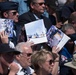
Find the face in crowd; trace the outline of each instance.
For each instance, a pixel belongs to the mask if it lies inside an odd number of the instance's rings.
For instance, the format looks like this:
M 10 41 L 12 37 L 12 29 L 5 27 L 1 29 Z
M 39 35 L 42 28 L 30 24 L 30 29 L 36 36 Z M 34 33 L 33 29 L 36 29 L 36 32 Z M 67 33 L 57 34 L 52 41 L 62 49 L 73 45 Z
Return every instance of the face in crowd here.
M 31 3 L 31 7 L 34 13 L 40 13 L 40 14 L 44 13 L 45 7 L 45 1 L 43 0 L 35 0 Z
M 76 33 L 75 30 L 72 25 L 68 24 L 66 24 L 62 27 L 66 35 L 68 35 L 71 39 L 67 42 L 65 46 L 71 54 L 72 52 L 73 54 L 74 48 L 74 42 L 72 38 L 70 36 Z
M 50 52 L 43 49 L 44 50 L 41 50 L 37 52 L 33 53 L 32 57 L 31 61 L 32 59 L 32 64 L 36 72 L 39 71 L 37 72 L 42 71 L 43 74 L 47 75 L 51 73 L 54 65 L 53 60 L 52 54 Z
M 4 14 L 3 14 L 5 18 L 11 19 L 15 22 L 18 22 L 18 17 L 19 15 L 17 11 L 15 10 L 11 10 L 4 12 Z
M 4 65 L 8 67 L 13 61 L 14 59 L 15 54 L 12 52 L 7 52 L 9 53 L 4 53 L 0 54 L 0 62 L 4 64 Z
M 31 66 L 31 61 L 32 49 L 30 46 L 26 46 L 24 42 L 23 46 L 22 44 L 20 50 L 21 48 L 21 54 L 16 56 L 17 61 L 19 62 L 22 67 L 26 68 L 30 66 Z

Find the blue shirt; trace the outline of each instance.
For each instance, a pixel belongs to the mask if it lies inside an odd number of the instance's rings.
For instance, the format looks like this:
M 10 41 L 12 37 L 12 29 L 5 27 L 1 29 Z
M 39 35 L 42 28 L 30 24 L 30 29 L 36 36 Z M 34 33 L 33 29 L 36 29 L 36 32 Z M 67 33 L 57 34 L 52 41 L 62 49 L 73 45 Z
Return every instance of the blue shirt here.
M 18 9 L 19 15 L 20 15 L 28 11 L 29 10 L 29 6 L 27 4 L 27 0 L 26 1 L 24 0 L 10 0 L 12 1 L 20 3 L 19 4 L 19 8 Z

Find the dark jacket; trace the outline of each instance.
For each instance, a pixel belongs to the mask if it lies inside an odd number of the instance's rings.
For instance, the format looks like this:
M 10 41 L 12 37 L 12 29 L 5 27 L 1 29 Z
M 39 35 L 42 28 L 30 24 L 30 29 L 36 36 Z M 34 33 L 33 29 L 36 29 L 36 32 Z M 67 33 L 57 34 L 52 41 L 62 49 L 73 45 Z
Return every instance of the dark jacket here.
M 24 28 L 24 24 L 34 21 L 36 21 L 37 20 L 34 15 L 31 11 L 28 12 L 23 14 L 19 16 L 19 24 L 23 26 Z M 44 24 L 46 28 L 47 32 L 49 28 L 50 28 L 52 24 L 49 18 L 46 17 L 41 15 L 41 16 L 36 15 L 39 19 L 43 19 L 44 20 Z M 22 27 L 21 33 L 19 38 L 19 42 L 26 41 L 27 40 L 26 37 L 25 29 L 23 28 Z
M 64 5 L 61 11 L 61 17 L 63 18 L 63 22 L 64 22 L 69 19 L 70 16 L 72 12 L 74 12 L 76 10 L 75 7 L 74 2 L 70 2 L 72 3 L 66 4 Z
M 23 25 L 30 22 L 37 20 L 31 11 L 30 11 L 26 13 L 25 13 L 20 16 L 19 17 L 19 24 L 22 25 Z M 47 30 L 49 29 L 52 23 L 51 23 L 50 19 L 46 17 L 41 15 L 42 16 L 38 16 L 36 13 L 36 15 L 39 19 L 43 19 L 44 21 L 45 26 Z

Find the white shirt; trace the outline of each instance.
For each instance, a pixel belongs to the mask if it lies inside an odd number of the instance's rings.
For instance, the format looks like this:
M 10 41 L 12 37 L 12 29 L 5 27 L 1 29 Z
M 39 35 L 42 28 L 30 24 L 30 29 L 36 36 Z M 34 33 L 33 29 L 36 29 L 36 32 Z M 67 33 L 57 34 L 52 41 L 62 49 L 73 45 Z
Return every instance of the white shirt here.
M 18 75 L 24 75 L 24 72 L 20 70 L 22 70 L 22 69 L 21 65 L 18 63 L 16 61 L 16 65 L 17 63 L 19 67 L 19 70 L 17 74 Z M 35 73 L 34 72 L 34 71 L 31 67 L 27 67 L 29 68 L 26 68 L 28 75 Z

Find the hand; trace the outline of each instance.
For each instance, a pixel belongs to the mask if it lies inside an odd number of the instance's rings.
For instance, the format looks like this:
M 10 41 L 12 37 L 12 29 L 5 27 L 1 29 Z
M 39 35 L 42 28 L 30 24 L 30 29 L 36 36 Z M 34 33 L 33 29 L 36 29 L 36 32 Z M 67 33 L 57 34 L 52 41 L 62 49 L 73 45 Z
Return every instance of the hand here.
M 33 46 L 34 44 L 34 42 L 33 41 L 29 41 L 29 40 L 25 43 L 29 45 L 29 46 Z
M 14 62 L 9 65 L 10 70 L 9 75 L 13 75 L 17 74 L 17 73 L 19 70 L 19 66 Z
M 59 54 L 58 53 L 60 50 L 60 48 L 58 48 L 55 46 L 53 47 L 52 48 L 52 53 L 54 53 L 56 58 L 58 57 L 59 59 Z
M 2 43 L 8 43 L 8 35 L 4 32 L 6 31 L 2 31 L 1 33 L 0 31 L 0 36 Z
M 52 52 L 56 54 L 58 54 L 58 53 L 60 50 L 60 48 L 58 48 L 55 46 L 53 47 L 52 48 Z

